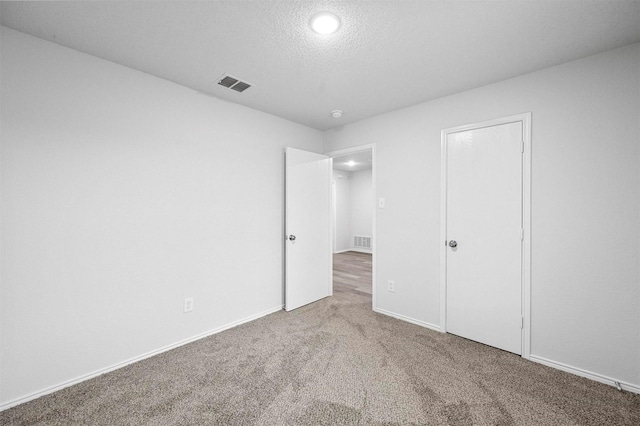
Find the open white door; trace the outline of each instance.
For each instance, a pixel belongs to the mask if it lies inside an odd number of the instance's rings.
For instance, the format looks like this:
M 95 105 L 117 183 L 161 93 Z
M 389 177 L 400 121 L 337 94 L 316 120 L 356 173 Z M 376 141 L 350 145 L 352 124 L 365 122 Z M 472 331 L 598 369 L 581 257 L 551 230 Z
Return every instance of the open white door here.
M 292 148 L 286 148 L 285 155 L 286 170 L 285 185 L 285 310 L 289 311 L 331 295 L 332 287 L 331 206 L 330 202 L 331 192 L 330 182 L 331 160 L 328 156 Z

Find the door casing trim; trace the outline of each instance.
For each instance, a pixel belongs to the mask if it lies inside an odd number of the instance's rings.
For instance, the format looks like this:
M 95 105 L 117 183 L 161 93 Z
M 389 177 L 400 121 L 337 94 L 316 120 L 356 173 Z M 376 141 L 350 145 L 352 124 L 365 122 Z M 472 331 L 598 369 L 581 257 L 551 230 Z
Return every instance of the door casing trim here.
M 531 208 L 531 120 L 532 116 L 530 112 L 499 118 L 445 129 L 441 130 L 441 206 L 440 255 L 440 331 L 446 333 L 446 300 L 447 278 L 446 274 L 447 256 L 447 250 L 445 244 L 447 240 L 447 140 L 448 134 L 517 122 L 522 122 L 524 148 L 522 158 L 522 225 L 524 230 L 522 256 L 522 292 L 521 309 L 523 320 L 521 338 L 522 358 L 531 359 Z

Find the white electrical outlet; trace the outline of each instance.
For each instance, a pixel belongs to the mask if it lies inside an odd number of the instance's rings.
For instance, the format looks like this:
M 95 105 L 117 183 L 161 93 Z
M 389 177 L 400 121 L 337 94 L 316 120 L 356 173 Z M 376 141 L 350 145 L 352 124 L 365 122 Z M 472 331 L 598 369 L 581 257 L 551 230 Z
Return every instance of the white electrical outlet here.
M 395 292 L 395 282 L 391 280 L 389 280 L 388 283 L 388 291 L 391 292 Z
M 185 313 L 193 311 L 194 307 L 194 300 L 191 296 L 191 298 L 185 298 L 184 301 L 184 311 Z

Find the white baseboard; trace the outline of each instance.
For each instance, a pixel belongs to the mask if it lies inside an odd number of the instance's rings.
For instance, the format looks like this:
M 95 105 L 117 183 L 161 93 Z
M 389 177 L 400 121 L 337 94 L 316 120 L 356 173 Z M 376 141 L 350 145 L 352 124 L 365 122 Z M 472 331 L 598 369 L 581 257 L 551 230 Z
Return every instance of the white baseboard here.
M 582 377 L 586 378 L 615 387 L 619 385 L 621 389 L 638 394 L 640 394 L 640 386 L 622 381 L 575 367 L 571 366 L 534 355 L 531 355 L 529 359 L 534 362 L 538 363 Z M 431 329 L 435 331 L 442 332 L 441 327 L 422 321 L 418 320 L 378 308 L 372 308 L 376 312 L 418 325 Z
M 283 309 L 282 305 L 278 306 L 227 324 L 222 326 L 163 347 L 110 366 L 78 377 L 64 382 L 0 404 L 0 412 L 10 408 L 27 402 L 68 387 L 121 368 L 187 344 L 215 334 L 262 317 L 279 311 Z
M 356 248 L 351 248 L 347 249 L 335 251 L 334 250 L 334 254 L 338 254 L 352 251 L 354 252 L 358 252 L 368 254 L 372 254 L 372 250 L 368 250 Z
M 65 388 L 126 366 L 201 339 L 282 310 L 281 305 L 236 321 L 158 349 L 73 379 L 0 404 L 0 411 L 19 405 Z M 544 365 L 615 387 L 619 384 L 622 389 L 633 393 L 640 394 L 640 386 L 622 381 L 534 355 L 530 355 L 530 360 Z M 435 325 L 378 308 L 373 308 L 373 311 L 440 332 L 440 327 Z
M 619 385 L 621 389 L 635 393 L 640 395 L 640 386 L 628 383 L 595 373 L 575 367 L 541 357 L 532 354 L 530 358 L 531 361 L 538 363 L 560 370 L 582 377 L 586 378 L 615 387 Z
M 418 320 L 398 314 L 382 309 L 375 307 L 372 309 L 376 312 L 389 316 L 414 324 L 436 331 L 440 332 L 441 331 L 440 327 L 427 322 L 422 321 Z

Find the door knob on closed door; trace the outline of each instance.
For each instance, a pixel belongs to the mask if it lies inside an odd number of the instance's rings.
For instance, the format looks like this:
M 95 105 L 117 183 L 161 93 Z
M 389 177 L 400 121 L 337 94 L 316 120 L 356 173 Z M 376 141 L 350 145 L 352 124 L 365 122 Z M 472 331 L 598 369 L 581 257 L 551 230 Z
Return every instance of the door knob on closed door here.
M 452 248 L 456 248 L 457 246 L 457 242 L 454 240 L 450 240 L 448 245 Z
M 288 239 L 291 241 L 295 241 L 296 240 L 296 236 L 294 234 L 290 234 L 292 235 L 289 235 Z

